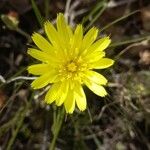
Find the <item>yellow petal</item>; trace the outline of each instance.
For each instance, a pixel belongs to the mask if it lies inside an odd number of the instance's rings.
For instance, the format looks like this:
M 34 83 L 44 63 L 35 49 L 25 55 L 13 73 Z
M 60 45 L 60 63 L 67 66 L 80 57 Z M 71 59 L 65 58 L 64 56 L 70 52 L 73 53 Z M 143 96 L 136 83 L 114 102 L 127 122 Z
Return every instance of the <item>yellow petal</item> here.
M 64 44 L 68 45 L 68 41 L 70 40 L 69 36 L 68 29 L 64 16 L 62 13 L 59 13 L 57 17 L 57 22 L 56 20 L 57 25 L 57 29 L 58 33 L 62 38 L 62 39 L 65 43 Z
M 60 42 L 58 33 L 52 24 L 48 21 L 46 22 L 45 22 L 44 26 L 45 32 L 48 37 L 48 38 L 54 47 L 55 46 L 56 48 L 60 47 L 59 44 L 60 46 Z
M 102 51 L 106 49 L 111 42 L 110 38 L 109 37 L 106 37 L 102 38 L 97 41 L 93 44 L 91 45 L 87 51 L 87 54 L 92 53 L 98 51 Z
M 90 29 L 86 34 L 83 39 L 82 48 L 82 50 L 84 50 L 90 47 L 92 43 L 96 40 L 98 33 L 98 29 L 97 29 L 94 27 Z
M 58 90 L 60 87 L 61 83 L 59 81 L 58 83 L 54 83 L 50 88 L 45 97 L 45 102 L 48 104 L 50 104 L 57 99 L 58 99 L 59 95 Z
M 101 58 L 99 61 L 95 62 L 92 64 L 91 63 L 92 68 L 97 69 L 102 69 L 107 68 L 113 65 L 114 64 L 114 60 L 107 58 Z
M 75 97 L 76 103 L 79 109 L 79 110 L 84 111 L 86 108 L 87 102 L 86 101 L 86 97 L 82 87 L 80 84 L 76 84 L 75 89 Z
M 73 34 L 71 26 L 67 25 L 68 34 L 70 39 L 72 39 L 73 35 Z
M 68 92 L 65 102 L 64 100 L 64 104 L 66 112 L 67 113 L 68 113 L 72 114 L 75 108 L 75 98 L 72 90 L 68 90 Z
M 82 25 L 78 24 L 80 25 L 77 25 L 76 30 L 75 28 L 74 35 L 72 45 L 72 49 L 74 50 L 78 48 L 79 50 L 82 42 L 83 36 L 83 29 Z
M 36 79 L 31 83 L 32 88 L 37 89 L 39 89 L 44 87 L 50 83 L 54 82 L 55 78 L 56 78 L 56 74 L 55 73 L 51 71 L 51 72 L 46 73 L 42 75 Z
M 35 64 L 37 65 L 32 65 L 27 68 L 29 69 L 27 69 L 29 73 L 36 75 L 40 75 L 44 74 L 49 71 L 50 68 L 48 67 L 51 67 L 47 64 Z
M 43 62 L 47 62 L 50 61 L 50 60 L 47 54 L 43 52 L 33 48 L 29 48 L 27 52 L 27 53 L 33 57 L 34 58 L 38 60 Z
M 47 53 L 52 53 L 50 52 L 55 50 L 54 49 L 52 46 L 44 37 L 37 33 L 34 33 L 32 36 L 32 38 L 34 42 L 37 46 L 38 48 Z
M 103 97 L 104 97 L 108 94 L 107 93 L 104 87 L 93 82 L 89 83 L 87 82 L 85 83 L 87 87 L 97 95 Z
M 105 56 L 105 52 L 97 51 L 94 52 L 89 54 L 85 56 L 83 56 L 83 58 L 86 62 L 90 64 L 91 63 L 97 62 L 99 60 Z
M 89 79 L 91 83 L 92 82 L 96 82 L 94 83 L 101 85 L 106 85 L 107 81 L 107 79 L 102 75 L 94 71 L 88 71 L 85 73 L 85 77 Z
M 63 82 L 60 87 L 59 92 L 59 97 L 60 98 L 56 99 L 56 104 L 57 106 L 61 106 L 64 102 L 66 99 L 68 91 L 68 86 L 69 86 L 67 82 Z
M 65 37 L 60 36 L 60 35 L 56 30 L 52 24 L 48 21 L 44 24 L 44 26 L 46 34 L 48 37 L 48 38 L 54 47 L 55 47 L 57 55 L 63 57 L 64 57 L 64 52 L 66 48 L 66 46 L 64 42 L 63 43 L 63 38 Z
M 48 63 L 49 62 L 51 63 L 49 64 L 57 63 L 58 62 L 59 64 L 59 60 L 56 59 L 54 54 L 50 54 L 52 55 L 46 53 L 33 48 L 29 48 L 27 52 L 27 53 L 33 57 L 34 58 L 40 61 Z

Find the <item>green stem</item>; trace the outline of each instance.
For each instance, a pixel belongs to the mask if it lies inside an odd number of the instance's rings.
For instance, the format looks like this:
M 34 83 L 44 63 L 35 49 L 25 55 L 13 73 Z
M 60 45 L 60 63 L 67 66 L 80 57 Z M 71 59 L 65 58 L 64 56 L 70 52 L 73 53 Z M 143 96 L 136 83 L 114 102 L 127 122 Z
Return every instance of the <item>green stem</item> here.
M 53 138 L 51 144 L 50 142 L 49 150 L 54 150 L 55 148 L 56 141 L 60 130 L 62 125 L 65 114 L 65 111 L 63 107 L 60 111 L 59 109 L 57 116 L 55 121 L 54 119 L 52 130 L 53 134 Z
M 27 38 L 28 41 L 32 40 L 31 39 L 30 35 L 23 31 L 22 29 L 18 28 L 15 30 L 22 35 L 26 38 Z

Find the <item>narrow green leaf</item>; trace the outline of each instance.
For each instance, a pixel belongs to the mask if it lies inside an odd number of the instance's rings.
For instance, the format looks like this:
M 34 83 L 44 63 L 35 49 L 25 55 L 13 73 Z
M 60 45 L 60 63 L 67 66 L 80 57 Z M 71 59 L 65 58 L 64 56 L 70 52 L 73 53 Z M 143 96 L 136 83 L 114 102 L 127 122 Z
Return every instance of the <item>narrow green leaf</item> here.
M 49 17 L 49 8 L 50 0 L 46 0 L 44 1 L 45 5 L 45 18 L 48 19 Z
M 38 22 L 41 27 L 43 27 L 44 21 L 44 20 L 35 2 L 35 0 L 31 0 L 32 7 Z
M 150 35 L 146 35 L 144 36 L 132 39 L 125 40 L 117 42 L 113 42 L 112 45 L 111 43 L 109 47 L 115 47 L 124 45 L 137 42 L 144 40 L 150 40 Z
M 105 10 L 107 8 L 106 5 L 107 4 L 104 4 L 100 11 L 95 15 L 91 21 L 87 26 L 85 29 L 86 32 L 95 22 L 101 15 Z
M 89 19 L 93 17 L 95 13 L 99 11 L 104 4 L 105 1 L 100 1 L 100 2 L 96 4 L 94 8 L 91 10 L 89 14 L 82 19 L 82 24 L 83 24 L 89 20 Z
M 138 12 L 139 12 L 141 11 L 137 10 L 135 11 L 134 11 L 124 16 L 119 18 L 112 22 L 103 27 L 100 31 L 101 32 L 105 30 L 111 26 L 119 22 L 132 15 Z
M 107 0 L 101 0 L 103 1 L 99 1 L 87 16 L 83 18 L 82 23 L 83 24 L 84 24 L 88 21 L 90 21 L 88 25 L 86 26 L 85 31 L 86 31 L 93 25 L 95 21 L 99 18 L 106 8 L 107 4 Z M 90 19 L 91 18 L 93 19 Z

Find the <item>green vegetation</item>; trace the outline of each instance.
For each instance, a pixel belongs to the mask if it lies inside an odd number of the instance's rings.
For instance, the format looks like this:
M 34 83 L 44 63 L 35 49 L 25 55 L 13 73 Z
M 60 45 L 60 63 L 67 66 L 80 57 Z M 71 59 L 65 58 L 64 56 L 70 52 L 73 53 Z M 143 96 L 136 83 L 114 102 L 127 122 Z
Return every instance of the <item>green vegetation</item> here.
M 3 1 L 0 5 L 1 22 L 0 23 L 0 59 L 1 63 L 0 72 L 0 149 L 5 150 L 17 149 L 22 150 L 37 150 L 41 149 L 44 150 L 51 149 L 55 145 L 56 149 L 69 150 L 129 150 L 148 150 L 150 147 L 149 137 L 150 129 L 150 104 L 149 100 L 150 94 L 150 74 L 149 70 L 150 60 L 150 25 L 148 29 L 148 23 L 150 19 L 147 14 L 150 13 L 150 5 L 149 0 L 130 0 L 119 1 L 107 0 L 79 0 L 56 1 L 52 0 L 30 1 L 26 0 L 22 1 L 17 0 L 13 2 L 9 1 Z M 103 74 L 107 77 L 109 82 L 107 89 L 109 94 L 106 98 L 101 98 L 93 94 L 92 92 L 85 88 L 85 92 L 87 96 L 88 109 L 82 113 L 77 110 L 71 115 L 57 116 L 58 112 L 63 111 L 62 107 L 58 108 L 54 105 L 46 105 L 43 100 L 47 89 L 33 91 L 30 86 L 31 81 L 35 79 L 27 74 L 26 67 L 34 62 L 27 54 L 27 48 L 33 45 L 30 36 L 34 32 L 43 33 L 42 27 L 44 21 L 48 19 L 55 24 L 56 14 L 62 11 L 68 19 L 68 21 L 73 27 L 78 23 L 82 23 L 85 28 L 85 32 L 94 25 L 100 29 L 99 37 L 110 35 L 112 42 L 107 51 L 109 57 L 115 60 L 115 65 L 106 71 L 102 70 Z M 52 137 L 56 134 L 56 137 Z

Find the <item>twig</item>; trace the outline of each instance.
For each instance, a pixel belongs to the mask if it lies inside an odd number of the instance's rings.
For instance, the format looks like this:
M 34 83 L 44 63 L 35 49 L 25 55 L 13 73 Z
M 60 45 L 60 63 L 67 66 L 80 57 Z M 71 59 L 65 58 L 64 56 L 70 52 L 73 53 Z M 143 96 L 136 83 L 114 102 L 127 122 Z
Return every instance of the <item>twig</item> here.
M 78 5 L 79 7 L 80 1 L 74 1 L 74 2 L 70 7 L 70 12 L 74 11 L 74 10 Z
M 95 120 L 100 120 L 100 119 L 102 116 L 106 108 L 108 108 L 108 107 L 117 103 L 119 102 L 115 101 L 102 107 L 101 111 L 97 117 L 96 116 L 94 120 L 97 119 Z
M 136 1 L 138 0 L 122 0 L 124 1 L 114 2 L 116 1 L 111 1 L 107 4 L 107 8 L 112 8 L 124 5 L 125 4 L 131 3 Z
M 115 88 L 117 87 L 118 88 L 122 87 L 122 85 L 118 83 L 108 83 L 108 87 Z
M 69 19 L 69 24 L 73 27 L 75 25 L 74 20 L 76 16 L 77 18 L 77 16 L 82 14 L 87 11 L 84 10 L 86 9 L 81 9 L 77 11 L 78 10 L 75 10 L 79 5 L 81 2 L 82 1 L 75 1 L 71 4 L 73 5 L 70 5 L 70 7 L 68 11 L 69 13 L 69 17 L 68 15 Z
M 38 77 L 29 77 L 23 76 L 19 76 L 14 78 L 13 78 L 7 81 L 6 82 L 6 83 L 10 83 L 17 80 L 34 80 Z
M 70 13 L 70 23 L 68 23 L 72 26 L 76 26 L 75 25 L 74 21 L 76 17 L 82 14 L 83 14 L 89 10 L 86 9 L 82 9 L 78 11 L 74 11 Z
M 82 9 L 78 11 L 77 11 L 74 16 L 76 17 L 82 14 L 83 14 L 89 10 L 86 9 Z
M 74 10 L 79 6 L 79 3 L 80 5 L 81 1 L 74 1 L 71 5 L 71 0 L 67 0 L 65 8 L 64 16 L 65 16 L 67 22 L 73 27 L 75 25 L 74 20 L 76 17 L 88 11 L 87 10 L 87 9 Z
M 34 96 L 34 99 L 37 99 L 44 94 L 45 94 L 45 93 L 50 87 L 51 86 L 47 86 L 46 88 L 42 90 L 43 91 L 39 93 Z
M 32 77 L 20 76 L 7 80 L 6 81 L 2 75 L 0 75 L 0 80 L 2 83 L 6 83 L 7 84 L 17 80 L 34 80 L 38 77 Z
M 2 75 L 0 75 L 0 81 L 3 83 L 7 82 L 6 81 Z
M 134 43 L 130 45 L 121 51 L 115 58 L 115 59 L 119 59 L 119 57 L 125 53 L 127 51 L 133 47 L 141 45 L 141 44 L 146 45 L 148 44 L 148 40 L 143 40 L 145 41 L 142 41 L 138 43 Z
M 65 9 L 65 13 L 64 14 L 67 21 L 68 22 L 69 13 L 70 3 L 71 5 L 71 0 L 67 0 Z

